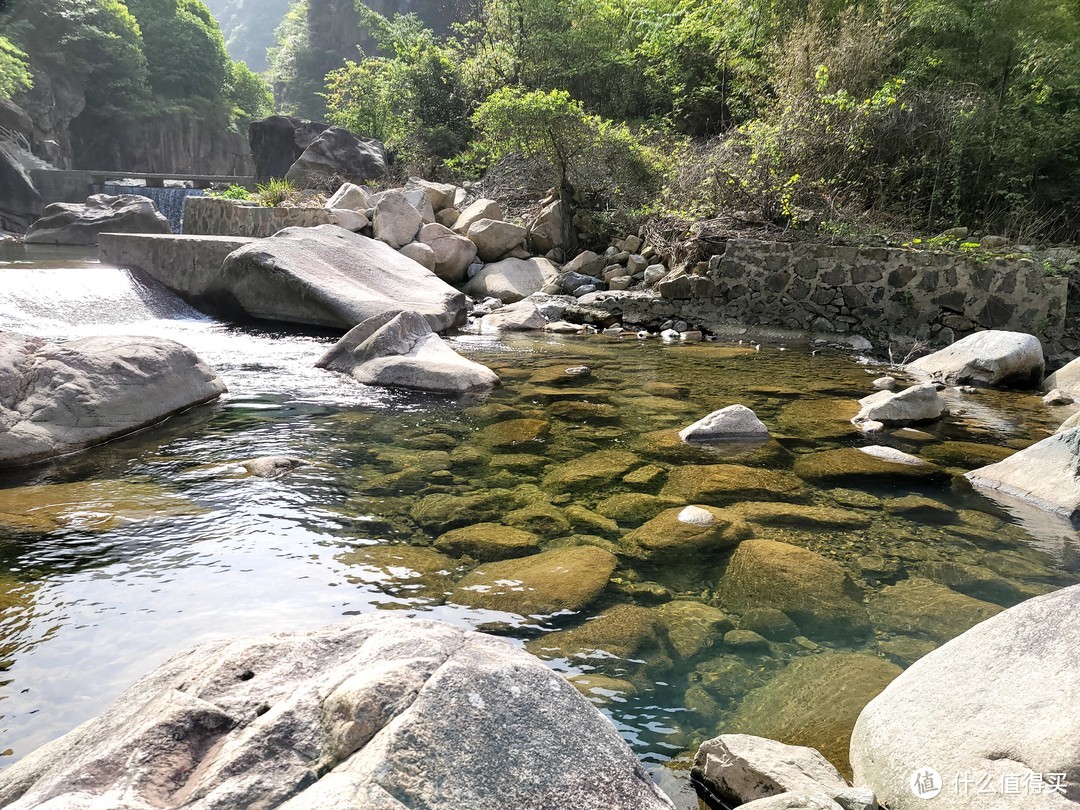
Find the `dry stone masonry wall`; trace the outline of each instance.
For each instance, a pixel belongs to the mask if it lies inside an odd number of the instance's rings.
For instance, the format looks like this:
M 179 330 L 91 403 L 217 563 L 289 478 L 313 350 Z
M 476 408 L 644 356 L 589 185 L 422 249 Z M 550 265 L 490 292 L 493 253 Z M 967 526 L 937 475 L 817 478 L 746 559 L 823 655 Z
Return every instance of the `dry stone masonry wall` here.
M 1047 344 L 1061 338 L 1066 304 L 1067 280 L 1048 276 L 1033 259 L 976 259 L 939 253 L 891 248 L 867 248 L 730 239 L 718 254 L 712 256 L 703 275 L 682 275 L 659 283 L 662 300 L 654 303 L 652 318 L 678 317 L 706 328 L 733 323 L 829 333 L 860 333 L 877 343 L 898 336 L 945 343 L 983 327 L 1035 333 Z
M 217 199 L 210 197 L 190 197 L 185 200 L 183 226 L 183 232 L 188 235 L 203 235 L 266 238 L 287 227 L 310 227 L 331 224 L 331 212 L 321 207 L 304 208 L 296 207 L 265 207 L 224 199 Z

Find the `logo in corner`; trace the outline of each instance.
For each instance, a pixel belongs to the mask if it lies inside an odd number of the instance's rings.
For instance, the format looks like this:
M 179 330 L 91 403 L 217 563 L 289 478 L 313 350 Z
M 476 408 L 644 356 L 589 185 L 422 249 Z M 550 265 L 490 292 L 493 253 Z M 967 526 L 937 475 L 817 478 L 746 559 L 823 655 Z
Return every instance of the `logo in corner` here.
M 934 768 L 922 767 L 913 772 L 909 780 L 909 786 L 913 794 L 920 799 L 934 799 L 941 791 L 943 786 L 940 774 Z

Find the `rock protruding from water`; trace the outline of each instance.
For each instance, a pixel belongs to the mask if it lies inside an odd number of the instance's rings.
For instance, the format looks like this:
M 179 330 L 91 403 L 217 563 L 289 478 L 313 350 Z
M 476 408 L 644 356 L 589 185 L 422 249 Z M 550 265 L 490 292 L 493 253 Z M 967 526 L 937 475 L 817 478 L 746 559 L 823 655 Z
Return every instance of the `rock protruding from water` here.
M 742 805 L 759 799 L 793 793 L 819 797 L 823 804 L 835 803 L 847 810 L 873 810 L 877 805 L 872 791 L 851 787 L 833 765 L 818 751 L 809 747 L 787 745 L 770 739 L 742 734 L 725 734 L 704 743 L 699 748 L 694 761 L 693 774 L 695 781 L 705 786 L 710 793 L 733 806 Z
M 737 404 L 716 410 L 678 433 L 683 441 L 689 443 L 705 443 L 737 439 L 767 439 L 769 435 L 768 429 L 750 408 Z
M 669 810 L 673 808 L 609 721 L 571 685 L 532 656 L 502 640 L 436 622 L 370 614 L 326 629 L 206 643 L 176 656 L 134 685 L 100 716 L 26 757 L 0 775 L 0 803 L 14 808 L 49 806 L 176 807 L 177 785 L 182 786 L 184 807 L 201 808 L 278 807 L 287 810 L 306 808 L 426 808 L 433 810 L 572 807 L 576 810 Z
M 990 330 L 970 335 L 939 351 L 918 359 L 907 365 L 907 371 L 940 380 L 951 385 L 971 385 L 989 387 L 1033 388 L 1042 384 L 1044 361 L 1042 346 L 1038 338 L 1030 334 L 996 330 Z
M 999 462 L 970 471 L 965 475 L 975 487 L 1001 493 L 1061 515 L 1070 520 L 1080 520 L 1080 427 L 1074 427 L 1049 437 Z
M 157 423 L 176 413 L 217 398 L 227 387 L 191 350 L 173 341 L 150 337 L 91 337 L 54 345 L 40 338 L 0 331 L 0 464 L 29 463 L 89 447 Z
M 88 198 L 85 204 L 55 203 L 46 207 L 42 217 L 31 225 L 24 238 L 25 243 L 87 246 L 97 244 L 100 233 L 172 234 L 168 219 L 158 212 L 152 200 L 138 195 L 122 195 L 114 196 L 99 194 Z
M 386 244 L 329 224 L 311 228 L 287 228 L 268 238 L 245 245 L 228 256 L 203 298 L 226 312 L 255 318 L 347 330 L 376 315 L 407 310 L 422 313 L 436 332 L 463 323 L 467 315 L 466 297 L 431 272 Z
M 361 383 L 385 387 L 397 387 L 441 393 L 458 394 L 487 389 L 499 384 L 499 377 L 488 368 L 465 358 L 453 351 L 433 330 L 425 317 L 415 312 L 385 313 L 367 320 L 350 331 L 317 362 L 316 366 L 348 374 Z
M 1076 651 L 1080 644 L 1080 586 L 1073 586 L 1017 605 L 981 623 L 914 663 L 863 710 L 854 728 L 850 751 L 856 784 L 870 786 L 889 810 L 912 810 L 928 806 L 929 792 L 940 791 L 932 801 L 934 808 L 998 810 L 1020 807 L 1030 810 L 1071 807 L 1075 803 L 1080 760 L 1076 743 L 1080 736 L 1080 669 L 1076 665 Z M 917 773 L 923 775 L 920 785 L 912 783 Z
M 388 163 L 388 156 L 384 145 L 378 140 L 360 137 L 345 129 L 338 127 L 328 127 L 315 137 L 291 166 L 284 177 L 299 188 L 319 188 L 343 181 L 360 184 L 386 176 Z
M 902 425 L 923 423 L 939 419 L 946 411 L 946 404 L 934 384 L 926 383 L 907 388 L 899 392 L 883 390 L 859 400 L 862 409 L 851 421 L 856 424 L 875 422 L 891 425 Z

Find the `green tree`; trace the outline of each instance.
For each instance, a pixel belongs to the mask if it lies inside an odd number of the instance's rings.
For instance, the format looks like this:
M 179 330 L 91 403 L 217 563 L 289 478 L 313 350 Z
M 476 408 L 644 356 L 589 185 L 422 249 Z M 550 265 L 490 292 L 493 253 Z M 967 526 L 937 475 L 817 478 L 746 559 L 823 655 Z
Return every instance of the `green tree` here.
M 0 35 L 0 98 L 9 98 L 18 93 L 28 90 L 32 85 L 32 79 L 29 69 L 27 55 L 19 49 L 6 37 Z
M 227 95 L 232 105 L 232 114 L 237 123 L 243 125 L 272 114 L 274 106 L 272 93 L 268 84 L 262 77 L 252 71 L 243 61 L 232 61 L 230 67 Z

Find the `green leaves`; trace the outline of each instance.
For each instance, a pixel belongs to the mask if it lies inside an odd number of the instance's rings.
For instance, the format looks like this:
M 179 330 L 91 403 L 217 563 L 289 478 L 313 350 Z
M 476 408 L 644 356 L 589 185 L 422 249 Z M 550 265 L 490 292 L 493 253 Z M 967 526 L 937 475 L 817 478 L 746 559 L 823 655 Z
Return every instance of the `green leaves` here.
M 9 98 L 16 94 L 30 89 L 33 83 L 28 64 L 28 58 L 26 54 L 15 46 L 7 37 L 0 36 L 0 98 Z

